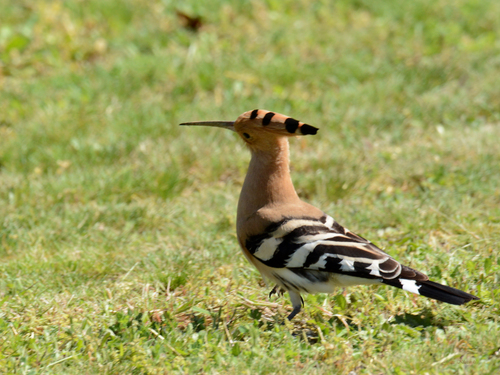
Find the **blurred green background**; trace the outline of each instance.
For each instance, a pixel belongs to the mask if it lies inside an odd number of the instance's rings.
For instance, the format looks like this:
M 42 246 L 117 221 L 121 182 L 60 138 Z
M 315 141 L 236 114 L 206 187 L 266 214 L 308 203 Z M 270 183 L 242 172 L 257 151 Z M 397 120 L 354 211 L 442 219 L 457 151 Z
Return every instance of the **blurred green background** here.
M 283 1 L 271 0 L 157 1 L 121 0 L 0 1 L 0 373 L 138 373 L 185 373 L 496 374 L 500 369 L 499 289 L 500 191 L 500 2 L 486 0 L 356 1 Z M 287 297 L 270 301 L 260 276 L 239 252 L 235 234 L 235 210 L 249 155 L 236 135 L 218 129 L 180 128 L 179 122 L 202 120 L 233 120 L 244 111 L 262 108 L 291 116 L 320 128 L 317 136 L 291 140 L 292 173 L 298 194 L 359 234 L 370 239 L 402 262 L 428 273 L 432 279 L 477 294 L 482 300 L 462 307 L 449 306 L 387 288 L 357 287 L 331 295 L 306 296 L 306 309 L 293 324 L 280 325 L 290 308 Z

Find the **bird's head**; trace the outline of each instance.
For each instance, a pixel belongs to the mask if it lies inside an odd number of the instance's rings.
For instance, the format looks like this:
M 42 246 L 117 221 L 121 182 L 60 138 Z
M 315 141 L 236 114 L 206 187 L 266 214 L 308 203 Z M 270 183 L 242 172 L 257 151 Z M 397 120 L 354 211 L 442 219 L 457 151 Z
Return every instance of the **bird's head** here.
M 269 147 L 274 142 L 278 139 L 298 135 L 313 135 L 317 133 L 318 128 L 306 124 L 287 116 L 269 111 L 256 109 L 244 113 L 239 116 L 236 121 L 212 121 L 190 122 L 179 124 L 182 125 L 195 125 L 219 127 L 235 131 L 247 144 L 250 148 L 255 150 Z

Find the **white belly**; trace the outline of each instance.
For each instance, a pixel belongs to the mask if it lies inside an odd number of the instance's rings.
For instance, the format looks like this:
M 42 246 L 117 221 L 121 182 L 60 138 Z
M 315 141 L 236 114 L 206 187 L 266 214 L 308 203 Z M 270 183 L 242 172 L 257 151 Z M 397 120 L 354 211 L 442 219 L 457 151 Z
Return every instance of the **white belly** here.
M 304 292 L 313 294 L 318 293 L 332 293 L 338 287 L 346 287 L 356 285 L 360 285 L 381 284 L 380 279 L 368 279 L 351 276 L 312 270 L 310 271 L 303 271 L 299 274 L 286 268 L 272 268 L 260 263 L 258 268 L 265 280 L 266 278 L 277 284 L 282 288 L 286 290 L 293 290 L 299 292 Z

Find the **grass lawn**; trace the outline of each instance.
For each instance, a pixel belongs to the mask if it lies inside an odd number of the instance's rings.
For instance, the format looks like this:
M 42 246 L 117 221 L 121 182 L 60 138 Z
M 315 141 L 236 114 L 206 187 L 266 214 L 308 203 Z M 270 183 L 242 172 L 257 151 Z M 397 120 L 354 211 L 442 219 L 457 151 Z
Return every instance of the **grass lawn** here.
M 500 372 L 500 1 L 493 0 L 351 1 L 215 0 L 211 1 L 129 0 L 0 0 L 0 373 L 11 374 L 272 374 L 496 374 Z M 178 127 L 179 122 L 202 120 L 234 120 L 242 112 L 256 108 L 274 110 L 321 128 L 317 136 L 291 139 L 292 175 L 300 196 L 336 218 L 341 224 L 371 240 L 399 260 L 430 275 L 432 279 L 478 295 L 482 300 L 462 306 L 450 306 L 388 287 L 353 287 L 331 295 L 308 295 L 305 308 L 291 323 L 281 324 L 292 308 L 287 297 L 268 299 L 269 288 L 239 250 L 235 232 L 236 205 L 250 155 L 236 135 L 219 129 Z M 202 18 L 200 30 L 190 30 L 177 11 Z

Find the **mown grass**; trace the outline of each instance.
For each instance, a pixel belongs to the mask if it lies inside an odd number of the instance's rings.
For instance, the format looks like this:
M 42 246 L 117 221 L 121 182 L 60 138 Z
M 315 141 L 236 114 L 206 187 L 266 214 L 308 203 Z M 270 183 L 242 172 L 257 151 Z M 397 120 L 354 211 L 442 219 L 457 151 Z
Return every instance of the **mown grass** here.
M 137 1 L 21 1 L 0 3 L 0 373 L 54 374 L 183 373 L 496 374 L 500 369 L 499 283 L 500 175 L 500 5 L 493 1 L 314 1 Z M 291 115 L 321 128 L 318 136 L 292 140 L 292 172 L 300 196 L 325 210 L 349 228 L 374 241 L 398 259 L 429 274 L 435 280 L 477 294 L 482 300 L 461 307 L 449 306 L 388 288 L 356 287 L 330 295 L 306 296 L 306 309 L 290 324 L 281 324 L 291 308 L 287 298 L 269 300 L 260 277 L 239 252 L 235 234 L 235 210 L 249 155 L 235 135 L 217 129 L 179 128 L 181 121 L 236 118 L 240 113 L 258 107 Z M 203 26 L 197 33 L 186 29 L 175 11 L 203 16 Z

